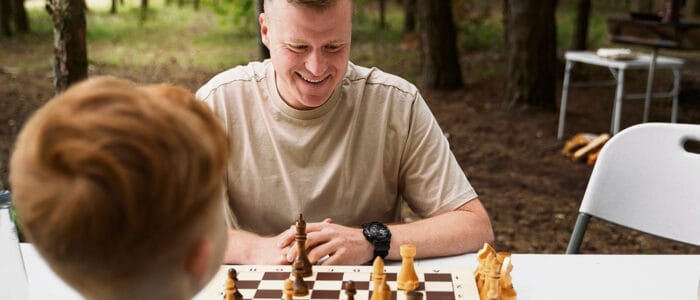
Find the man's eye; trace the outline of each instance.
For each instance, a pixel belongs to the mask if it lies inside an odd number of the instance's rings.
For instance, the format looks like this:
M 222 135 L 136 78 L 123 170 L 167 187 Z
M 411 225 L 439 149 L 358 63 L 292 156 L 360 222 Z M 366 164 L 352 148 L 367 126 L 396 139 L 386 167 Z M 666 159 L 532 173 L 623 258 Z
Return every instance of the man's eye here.
M 304 51 L 307 47 L 308 46 L 302 45 L 288 45 L 288 47 L 294 51 L 299 52 Z
M 335 52 L 339 51 L 342 47 L 341 45 L 329 45 L 325 47 L 328 52 Z

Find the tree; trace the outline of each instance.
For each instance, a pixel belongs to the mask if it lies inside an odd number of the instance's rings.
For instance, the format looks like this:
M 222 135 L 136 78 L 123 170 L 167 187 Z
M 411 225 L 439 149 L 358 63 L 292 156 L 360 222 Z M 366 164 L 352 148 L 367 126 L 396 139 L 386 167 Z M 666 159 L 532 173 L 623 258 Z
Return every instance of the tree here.
M 507 79 L 507 103 L 509 107 L 520 106 L 533 106 L 551 109 L 555 109 L 556 55 L 556 35 L 555 16 L 556 0 L 506 0 L 503 5 L 506 16 L 508 70 Z
M 386 1 L 384 0 L 378 0 L 379 2 L 379 12 L 380 16 L 379 21 L 379 27 L 382 29 L 386 28 L 386 17 L 385 19 L 386 11 Z
M 84 4 L 83 0 L 49 0 L 46 5 L 52 17 L 54 28 L 54 84 L 58 94 L 72 84 L 87 78 L 87 70 L 88 64 L 87 60 L 86 39 L 86 26 Z
M 258 41 L 259 54 L 262 60 L 269 58 L 270 58 L 270 53 L 268 48 L 262 43 L 262 39 L 260 37 Z M 256 0 L 256 17 L 260 15 L 260 14 L 264 12 L 264 0 Z M 258 29 L 258 34 L 260 34 L 260 25 L 258 21 L 257 23 Z M 257 17 L 256 20 L 257 21 Z
M 117 10 L 118 0 L 113 0 L 111 1 L 110 14 L 116 14 L 117 12 Z
M 12 0 L 12 9 L 11 13 L 13 17 L 16 31 L 21 33 L 25 33 L 29 32 L 29 24 L 26 10 L 24 4 L 24 0 Z
M 10 22 L 11 14 L 11 4 L 9 0 L 0 0 L 0 31 L 3 36 L 11 36 L 12 34 L 11 26 Z
M 403 32 L 404 34 L 408 33 L 415 32 L 416 24 L 415 15 L 416 17 L 416 0 L 403 0 L 404 16 Z
M 140 22 L 142 23 L 146 21 L 148 12 L 148 0 L 141 0 L 140 13 Z
M 588 26 L 589 22 L 591 7 L 591 0 L 579 0 L 577 8 L 576 21 L 572 40 L 572 44 L 571 48 L 574 50 L 583 50 L 587 49 Z
M 440 89 L 454 89 L 461 88 L 463 85 L 456 44 L 456 32 L 452 14 L 451 1 L 418 0 L 422 59 L 422 76 L 424 84 L 429 88 Z

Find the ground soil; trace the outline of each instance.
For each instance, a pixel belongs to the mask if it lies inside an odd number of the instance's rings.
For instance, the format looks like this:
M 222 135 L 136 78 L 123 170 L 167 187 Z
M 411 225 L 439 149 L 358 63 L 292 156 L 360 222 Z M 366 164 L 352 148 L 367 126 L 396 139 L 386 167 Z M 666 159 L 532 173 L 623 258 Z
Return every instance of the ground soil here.
M 448 136 L 456 157 L 478 192 L 491 217 L 496 235 L 495 248 L 514 252 L 539 253 L 564 253 L 592 167 L 582 163 L 573 162 L 560 154 L 564 142 L 556 139 L 558 112 L 554 110 L 506 108 L 503 104 L 505 86 L 503 76 L 497 75 L 473 80 L 466 76 L 466 88 L 456 91 L 424 91 L 424 95 L 442 127 Z M 17 131 L 31 113 L 54 94 L 50 69 L 39 71 L 19 70 L 0 66 L 0 171 L 3 185 L 7 187 L 7 161 Z M 590 225 L 582 250 L 591 253 L 700 253 L 700 248 L 672 242 L 595 220 Z M 565 139 L 579 132 L 603 133 L 609 131 L 613 88 L 590 88 L 571 90 L 566 126 Z M 120 76 L 143 82 L 157 82 L 166 81 L 183 85 L 194 90 L 214 75 L 210 72 L 188 69 L 175 64 L 166 67 L 122 69 L 91 64 L 90 75 L 107 74 Z M 682 92 L 679 113 L 679 122 L 700 124 L 700 60 L 690 59 L 683 71 Z M 625 102 L 623 109 L 623 127 L 642 121 L 642 102 Z M 653 101 L 651 121 L 668 121 L 670 117 L 670 103 L 663 101 Z M 502 56 L 470 54 L 463 61 L 505 66 L 505 60 Z M 608 71 L 582 67 L 574 79 L 609 79 Z M 643 89 L 643 80 L 647 74 L 629 75 L 629 88 Z M 560 78 L 556 87 L 562 87 Z M 660 74 L 661 79 L 669 76 Z

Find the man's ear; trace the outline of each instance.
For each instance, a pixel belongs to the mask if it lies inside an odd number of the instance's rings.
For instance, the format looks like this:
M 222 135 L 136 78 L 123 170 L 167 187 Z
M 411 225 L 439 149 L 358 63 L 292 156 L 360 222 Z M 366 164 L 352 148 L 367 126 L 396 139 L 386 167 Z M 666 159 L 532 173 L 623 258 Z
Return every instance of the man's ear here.
M 269 41 L 269 37 L 268 32 L 269 34 L 269 29 L 267 19 L 265 13 L 261 13 L 259 16 L 260 31 L 261 35 L 262 42 L 269 50 L 270 48 Z
M 189 249 L 185 258 L 185 265 L 184 265 L 186 273 L 191 277 L 194 282 L 201 286 L 205 284 L 210 278 L 208 272 L 210 269 L 211 264 L 210 262 L 213 258 L 213 244 L 209 241 L 204 239 L 200 239 Z

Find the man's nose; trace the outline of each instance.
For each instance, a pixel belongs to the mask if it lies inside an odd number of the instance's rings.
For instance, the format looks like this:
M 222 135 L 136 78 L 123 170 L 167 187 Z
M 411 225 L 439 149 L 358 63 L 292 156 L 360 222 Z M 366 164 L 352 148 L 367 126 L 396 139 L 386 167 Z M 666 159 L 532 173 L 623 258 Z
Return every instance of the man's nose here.
M 328 66 L 326 58 L 322 50 L 317 50 L 311 52 L 308 57 L 306 63 L 306 68 L 309 72 L 315 76 L 322 76 L 326 71 Z

